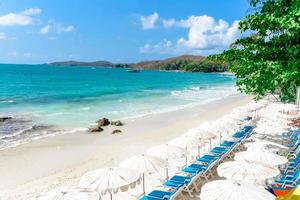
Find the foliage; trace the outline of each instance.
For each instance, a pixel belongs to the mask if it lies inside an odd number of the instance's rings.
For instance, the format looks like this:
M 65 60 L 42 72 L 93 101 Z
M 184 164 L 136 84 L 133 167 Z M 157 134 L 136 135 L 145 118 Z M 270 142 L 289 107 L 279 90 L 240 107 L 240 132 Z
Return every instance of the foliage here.
M 168 70 L 178 70 L 196 72 L 207 72 L 205 73 L 214 72 L 223 72 L 227 70 L 227 65 L 224 64 L 219 62 L 213 61 L 209 61 L 206 59 L 202 59 L 198 61 L 194 61 L 180 60 L 175 61 L 177 62 L 167 64 L 162 66 L 161 69 Z
M 245 36 L 233 43 L 230 49 L 225 51 L 219 55 L 210 56 L 210 59 L 227 62 L 229 66 L 230 71 L 234 72 L 238 78 L 237 83 L 238 88 L 242 91 L 249 94 L 254 94 L 258 100 L 267 93 L 276 93 L 280 95 L 281 100 L 290 102 L 295 100 L 296 92 L 296 87 L 300 85 L 300 24 L 299 20 L 300 14 L 300 0 L 252 0 L 250 3 L 252 10 L 243 20 L 239 22 L 239 28 Z

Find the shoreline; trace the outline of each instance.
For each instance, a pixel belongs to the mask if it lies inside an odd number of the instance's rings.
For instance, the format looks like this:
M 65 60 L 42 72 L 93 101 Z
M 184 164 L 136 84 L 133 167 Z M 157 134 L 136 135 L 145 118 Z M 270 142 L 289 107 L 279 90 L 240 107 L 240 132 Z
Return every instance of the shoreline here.
M 74 133 L 52 137 L 43 138 L 20 146 L 0 151 L 0 156 L 1 160 L 0 169 L 1 178 L 0 183 L 0 199 L 31 199 L 33 194 L 44 192 L 57 187 L 67 187 L 76 186 L 80 177 L 87 171 L 98 168 L 112 166 L 118 166 L 119 162 L 129 157 L 142 152 L 151 147 L 157 145 L 162 144 L 194 127 L 198 126 L 205 121 L 213 120 L 218 118 L 229 112 L 234 108 L 244 105 L 251 101 L 250 97 L 242 95 L 237 95 L 205 104 L 163 113 L 154 114 L 132 119 L 125 120 L 125 126 L 117 127 L 112 126 L 107 128 L 102 132 L 94 134 L 78 133 Z M 115 135 L 110 134 L 113 129 L 121 129 L 123 134 Z

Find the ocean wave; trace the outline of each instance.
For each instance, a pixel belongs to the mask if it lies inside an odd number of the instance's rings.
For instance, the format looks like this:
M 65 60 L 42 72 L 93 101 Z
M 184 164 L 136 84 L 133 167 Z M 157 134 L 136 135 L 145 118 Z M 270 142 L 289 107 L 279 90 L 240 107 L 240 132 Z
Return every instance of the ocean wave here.
M 90 107 L 83 107 L 78 109 L 80 111 L 87 111 L 91 109 Z
M 58 116 L 66 114 L 65 112 L 57 112 L 53 113 L 47 114 L 47 116 Z M 43 115 L 44 115 L 44 114 L 43 113 Z
M 0 103 L 15 103 L 17 101 L 13 100 L 0 100 Z
M 0 136 L 0 151 L 9 148 L 17 147 L 17 146 L 29 143 L 29 142 L 49 137 L 51 137 L 68 134 L 73 134 L 79 132 L 84 132 L 88 131 L 88 129 L 83 127 L 71 129 L 69 130 L 58 129 L 57 127 L 44 125 L 34 125 L 30 128 L 29 128 L 16 132 L 15 133 L 3 136 Z
M 210 101 L 212 99 L 217 99 L 226 97 L 230 95 L 237 94 L 238 92 L 234 86 L 228 86 L 224 87 L 219 86 L 221 87 L 192 87 L 187 89 L 181 90 L 177 90 L 171 91 L 171 95 L 174 97 L 185 100 L 197 101 L 201 100 L 206 101 L 206 100 Z

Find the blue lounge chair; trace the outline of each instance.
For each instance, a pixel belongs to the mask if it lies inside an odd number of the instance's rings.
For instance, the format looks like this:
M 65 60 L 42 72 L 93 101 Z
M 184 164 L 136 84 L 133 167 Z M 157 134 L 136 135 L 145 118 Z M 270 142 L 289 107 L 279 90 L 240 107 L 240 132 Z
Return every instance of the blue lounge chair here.
M 157 190 L 154 190 L 147 195 L 141 198 L 141 200 L 169 200 L 172 194 L 172 192 L 169 192 Z
M 175 175 L 171 178 L 165 181 L 163 184 L 165 186 L 176 188 L 181 188 L 185 191 L 192 197 L 193 197 L 192 192 L 194 191 L 199 192 L 198 186 L 199 186 L 198 182 L 201 172 L 190 177 L 183 176 L 179 175 Z

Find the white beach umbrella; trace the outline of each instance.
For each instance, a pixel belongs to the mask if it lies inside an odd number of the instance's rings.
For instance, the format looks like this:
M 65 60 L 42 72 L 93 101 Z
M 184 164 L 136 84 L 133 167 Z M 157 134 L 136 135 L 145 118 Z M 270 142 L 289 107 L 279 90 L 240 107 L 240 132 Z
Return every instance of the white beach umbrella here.
M 237 122 L 233 122 L 230 118 L 222 118 L 219 120 L 217 120 L 215 124 L 217 124 L 215 125 L 227 131 L 228 132 L 233 132 L 238 130 L 239 128 L 239 124 L 238 126 Z
M 298 117 L 299 115 L 294 114 L 290 114 L 278 113 L 277 116 L 277 118 L 282 119 L 289 120 L 289 121 Z
M 39 195 L 35 198 L 38 200 L 84 200 L 101 200 L 101 198 L 100 194 L 96 192 L 92 192 L 82 191 L 75 189 L 65 190 L 67 189 L 55 189 L 43 194 Z
M 201 130 L 191 131 L 190 131 L 185 134 L 184 135 L 195 138 L 198 138 L 198 140 L 206 140 L 215 139 L 217 137 L 214 133 L 207 130 L 203 130 L 199 129 Z
M 168 144 L 176 146 L 183 148 L 187 150 L 192 148 L 197 147 L 197 146 L 202 144 L 202 140 L 201 142 L 199 139 L 186 136 L 187 135 L 183 135 L 181 136 L 176 138 L 171 140 L 171 141 L 168 142 Z
M 287 149 L 289 148 L 285 146 L 274 142 L 262 140 L 256 139 L 258 140 L 254 142 L 250 142 L 243 145 L 248 148 L 246 149 L 249 151 L 256 151 L 273 152 L 277 152 L 281 149 Z
M 127 191 L 129 187 L 133 188 L 137 185 L 136 184 L 140 182 L 140 177 L 139 173 L 135 171 L 130 169 L 120 168 L 101 168 L 103 169 L 98 169 L 90 171 L 84 174 L 80 180 L 79 185 L 80 188 L 90 191 L 96 191 L 104 195 L 108 193 L 110 194 L 110 198 L 112 199 L 112 195 L 113 193 L 117 193 L 119 190 L 123 191 Z
M 251 183 L 254 183 L 263 184 L 265 180 L 266 179 L 274 177 L 280 174 L 279 168 L 262 163 L 257 162 L 241 161 L 232 161 L 230 162 L 226 162 L 219 165 L 217 169 L 218 175 L 227 179 L 243 181 Z
M 275 166 L 284 164 L 288 162 L 288 161 L 285 157 L 272 153 L 268 152 L 252 151 L 242 151 L 244 152 L 240 152 L 236 153 L 234 159 L 238 161 L 244 160 L 251 161 L 249 162 L 253 161 L 260 162 Z
M 158 157 L 166 161 L 170 166 L 170 159 L 172 158 L 176 158 L 178 162 L 178 158 L 182 158 L 182 157 L 186 156 L 187 152 L 186 150 L 180 147 L 168 144 L 163 144 L 165 145 L 159 145 L 151 148 L 147 150 L 147 154 L 150 155 Z M 166 178 L 168 178 L 168 166 L 166 169 Z
M 204 185 L 201 190 L 200 199 L 205 200 L 275 200 L 275 197 L 261 186 L 243 182 L 230 180 L 219 180 L 215 181 L 209 182 Z
M 187 135 L 183 135 L 181 136 L 176 138 L 168 142 L 168 144 L 176 146 L 183 148 L 187 151 L 192 149 L 195 148 L 196 148 L 202 144 L 202 140 L 201 142 L 199 139 L 186 136 Z M 187 165 L 187 156 L 186 154 L 185 161 L 185 165 Z
M 121 162 L 120 165 L 122 167 L 132 169 L 137 171 L 142 174 L 143 184 L 143 192 L 145 195 L 145 173 L 157 172 L 162 168 L 166 168 L 167 166 L 167 162 L 164 160 L 160 158 L 154 156 L 142 154 L 141 155 L 137 155 L 130 158 L 126 160 Z
M 213 133 L 207 130 L 200 130 L 202 129 L 198 130 L 200 129 L 196 130 L 190 131 L 184 134 L 184 135 L 188 137 L 195 138 L 201 141 L 209 141 L 210 143 L 210 149 L 212 145 L 211 142 L 213 138 L 214 140 L 217 136 Z M 200 145 L 198 145 L 198 156 L 200 156 Z
M 185 156 L 187 153 L 187 151 L 183 148 L 169 144 L 162 144 L 164 145 L 159 145 L 151 148 L 147 150 L 147 154 L 158 157 L 162 159 L 167 160 L 170 158 L 176 158 Z
M 220 133 L 225 131 L 227 131 L 222 128 L 216 125 L 216 122 L 207 122 L 205 123 L 204 123 L 198 128 L 202 131 L 206 131 L 211 132 L 217 134 L 215 133 Z

